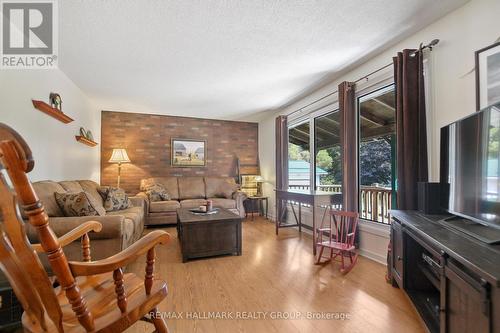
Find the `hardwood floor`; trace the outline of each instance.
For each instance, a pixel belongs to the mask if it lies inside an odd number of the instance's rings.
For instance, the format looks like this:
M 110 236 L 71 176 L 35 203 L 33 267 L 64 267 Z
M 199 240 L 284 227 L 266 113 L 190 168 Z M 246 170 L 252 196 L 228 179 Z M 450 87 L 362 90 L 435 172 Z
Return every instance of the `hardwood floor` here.
M 417 314 L 401 291 L 387 284 L 384 279 L 385 269 L 383 265 L 362 257 L 350 273 L 344 276 L 338 271 L 338 265 L 315 265 L 311 249 L 311 237 L 306 234 L 299 235 L 295 229 L 281 229 L 279 236 L 275 235 L 273 224 L 261 218 L 243 222 L 243 255 L 196 260 L 183 264 L 175 228 L 165 228 L 174 237 L 170 246 L 157 248 L 157 266 L 156 276 L 166 280 L 169 287 L 169 294 L 158 310 L 173 318 L 166 320 L 172 332 L 324 332 L 426 332 Z M 332 313 L 344 313 L 349 316 L 347 320 L 323 319 L 307 319 L 308 313 L 318 315 Z M 152 332 L 153 326 L 141 321 L 126 332 Z M 129 270 L 143 275 L 145 264 L 137 261 Z M 233 319 L 206 319 L 210 316 L 232 316 Z M 275 317 L 295 315 L 300 312 L 300 318 L 280 319 Z

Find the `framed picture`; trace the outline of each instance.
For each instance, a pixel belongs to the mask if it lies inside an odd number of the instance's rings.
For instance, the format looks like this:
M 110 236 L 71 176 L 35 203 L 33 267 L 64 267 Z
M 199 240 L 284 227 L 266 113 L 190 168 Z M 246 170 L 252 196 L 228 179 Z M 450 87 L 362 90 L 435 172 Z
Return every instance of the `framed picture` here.
M 185 139 L 181 139 L 173 138 L 171 141 L 171 165 L 174 167 L 202 167 L 206 166 L 206 161 L 207 149 L 206 140 Z
M 476 103 L 477 111 L 496 103 L 500 102 L 500 42 L 499 42 L 477 51 L 475 52 L 476 83 Z

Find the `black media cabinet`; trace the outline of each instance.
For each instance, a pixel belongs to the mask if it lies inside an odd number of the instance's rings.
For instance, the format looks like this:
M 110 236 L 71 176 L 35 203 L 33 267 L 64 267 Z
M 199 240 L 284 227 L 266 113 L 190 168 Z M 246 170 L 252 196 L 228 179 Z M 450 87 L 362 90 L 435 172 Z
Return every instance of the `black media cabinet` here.
M 446 228 L 438 222 L 447 216 L 424 215 L 416 211 L 399 211 L 395 210 L 390 212 L 392 217 L 391 231 L 392 253 L 390 260 L 393 284 L 404 290 L 421 316 L 430 332 L 450 333 L 461 332 L 484 333 L 500 333 L 500 245 L 489 245 L 460 232 Z

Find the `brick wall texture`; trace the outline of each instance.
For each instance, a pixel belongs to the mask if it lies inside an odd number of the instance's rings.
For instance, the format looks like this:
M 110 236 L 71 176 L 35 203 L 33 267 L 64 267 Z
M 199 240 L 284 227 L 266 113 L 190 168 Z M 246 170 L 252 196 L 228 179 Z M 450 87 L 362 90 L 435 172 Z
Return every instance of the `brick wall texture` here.
M 101 118 L 101 184 L 116 186 L 118 170 L 117 165 L 108 162 L 113 148 L 125 148 L 131 160 L 131 164 L 123 164 L 121 174 L 121 187 L 129 194 L 136 194 L 139 190 L 139 185 L 142 178 L 162 176 L 210 176 L 233 177 L 237 174 L 237 157 L 243 166 L 241 172 L 250 174 L 258 172 L 258 123 L 215 120 L 183 117 L 131 113 L 102 111 Z M 180 168 L 171 166 L 171 138 L 192 139 L 201 139 L 207 141 L 207 165 L 203 167 L 188 167 Z

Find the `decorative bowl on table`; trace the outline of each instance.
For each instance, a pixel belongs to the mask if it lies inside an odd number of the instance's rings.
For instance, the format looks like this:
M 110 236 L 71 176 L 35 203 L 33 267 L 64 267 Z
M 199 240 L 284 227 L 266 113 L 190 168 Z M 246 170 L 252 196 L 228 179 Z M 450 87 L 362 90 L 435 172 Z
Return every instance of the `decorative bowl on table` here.
M 202 210 L 198 208 L 192 208 L 194 209 L 189 209 L 190 212 L 196 215 L 209 215 L 214 214 L 218 212 L 218 208 L 214 208 L 211 210 L 210 211 Z

